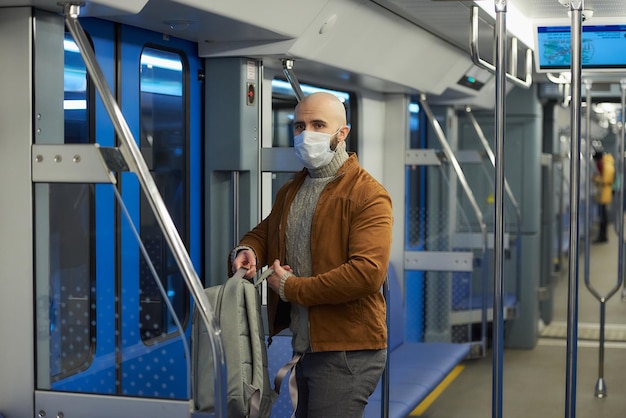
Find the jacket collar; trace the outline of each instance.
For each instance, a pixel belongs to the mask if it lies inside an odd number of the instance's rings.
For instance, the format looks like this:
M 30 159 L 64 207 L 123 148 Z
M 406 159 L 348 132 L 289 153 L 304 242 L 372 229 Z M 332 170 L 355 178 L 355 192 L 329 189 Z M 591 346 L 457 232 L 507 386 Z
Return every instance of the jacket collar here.
M 344 175 L 348 172 L 359 166 L 357 154 L 353 152 L 348 152 L 348 158 L 338 170 L 335 176 L 335 179 Z M 309 175 L 309 171 L 307 168 L 303 168 L 302 170 L 295 174 L 294 181 L 299 184 L 303 182 L 305 178 Z

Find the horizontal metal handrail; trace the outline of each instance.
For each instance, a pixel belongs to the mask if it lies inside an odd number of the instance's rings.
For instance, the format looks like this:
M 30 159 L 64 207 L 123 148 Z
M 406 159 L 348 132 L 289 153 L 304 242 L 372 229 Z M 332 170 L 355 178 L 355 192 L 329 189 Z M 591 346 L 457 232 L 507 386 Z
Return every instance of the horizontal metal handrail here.
M 480 57 L 480 53 L 478 45 L 478 6 L 472 6 L 470 9 L 470 54 L 474 64 L 489 71 L 494 74 L 496 73 L 496 67 L 492 64 L 484 60 Z M 528 89 L 532 84 L 532 49 L 527 48 L 525 56 L 525 79 L 523 80 L 510 73 L 506 72 L 506 78 L 518 86 Z M 512 70 L 516 72 L 517 62 L 517 37 L 513 42 L 513 47 L 511 53 L 511 63 L 516 67 Z

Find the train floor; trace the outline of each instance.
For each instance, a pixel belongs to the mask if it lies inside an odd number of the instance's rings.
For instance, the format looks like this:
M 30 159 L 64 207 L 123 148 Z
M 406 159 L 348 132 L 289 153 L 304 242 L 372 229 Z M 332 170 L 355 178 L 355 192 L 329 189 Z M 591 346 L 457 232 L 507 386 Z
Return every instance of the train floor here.
M 577 353 L 576 387 L 575 396 L 577 408 L 566 416 L 566 334 L 568 294 L 568 271 L 554 277 L 554 302 L 553 321 L 546 327 L 541 327 L 537 344 L 533 349 L 505 349 L 503 367 L 502 418 L 545 418 L 568 417 L 593 418 L 620 418 L 626 416 L 626 303 L 621 301 L 622 287 L 606 303 L 606 317 L 604 379 L 607 395 L 601 399 L 594 395 L 599 373 L 599 327 L 600 303 L 590 292 L 585 285 L 583 248 L 581 244 L 579 275 L 579 341 Z M 463 370 L 421 416 L 428 418 L 484 418 L 497 416 L 492 413 L 492 351 L 484 359 L 464 361 Z M 617 282 L 617 237 L 611 224 L 609 242 L 592 244 L 590 254 L 590 267 L 589 282 L 604 297 Z M 567 270 L 568 261 L 566 256 L 563 260 Z

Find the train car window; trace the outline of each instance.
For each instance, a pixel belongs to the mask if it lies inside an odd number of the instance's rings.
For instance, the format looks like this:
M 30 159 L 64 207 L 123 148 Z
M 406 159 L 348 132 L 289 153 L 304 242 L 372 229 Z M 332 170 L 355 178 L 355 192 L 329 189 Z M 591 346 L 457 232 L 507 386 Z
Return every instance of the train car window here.
M 188 245 L 188 215 L 185 208 L 189 208 L 188 189 L 189 181 L 187 111 L 185 89 L 187 84 L 184 60 L 180 53 L 145 46 L 140 57 L 140 125 L 141 129 L 140 148 L 169 211 L 184 242 Z M 169 300 L 183 326 L 188 319 L 189 297 L 184 281 L 146 198 L 142 193 L 140 204 L 140 235 Z M 140 259 L 140 320 L 141 336 L 144 342 L 176 331 L 176 325 L 147 263 Z
M 407 250 L 417 250 L 424 238 L 423 233 L 424 229 L 421 225 L 419 216 L 421 209 L 425 204 L 425 179 L 426 167 L 406 166 L 406 180 L 407 186 L 406 203 L 407 207 L 406 214 L 406 239 L 405 239 Z M 408 107 L 410 135 L 409 142 L 409 147 L 412 149 L 424 148 L 426 141 L 424 129 L 425 123 L 424 115 L 417 101 L 412 100 Z
M 272 80 L 272 118 L 273 134 L 272 147 L 293 147 L 293 115 L 294 109 L 298 102 L 291 86 L 287 81 L 277 78 Z M 358 148 L 358 130 L 356 102 L 355 94 L 349 92 L 334 90 L 308 84 L 301 84 L 301 89 L 305 95 L 318 91 L 325 91 L 336 95 L 344 104 L 346 108 L 347 118 L 348 124 L 351 128 L 346 144 L 348 152 L 355 152 Z M 274 195 L 282 185 L 292 177 L 292 174 L 286 173 L 273 173 L 272 187 Z
M 93 235 L 95 198 L 94 186 L 89 184 L 76 184 L 54 183 L 49 185 L 49 249 L 50 264 L 49 284 L 50 304 L 49 309 L 50 331 L 50 377 L 53 382 L 77 372 L 89 363 L 94 352 L 95 319 L 95 243 Z M 89 83 L 85 67 L 78 50 L 70 35 L 66 33 L 64 41 L 64 113 L 65 143 L 80 144 L 91 143 L 92 131 Z
M 293 147 L 293 111 L 298 102 L 289 82 L 279 79 L 272 80 L 272 100 L 273 122 L 273 147 Z M 300 84 L 305 95 L 318 91 L 325 91 L 336 95 L 344 104 L 346 108 L 347 118 L 348 123 L 351 127 L 351 131 L 347 143 L 348 151 L 356 151 L 358 147 L 357 123 L 356 122 L 356 101 L 352 93 L 324 88 L 306 84 Z
M 92 185 L 55 183 L 48 185 L 49 231 L 49 305 L 48 309 L 50 346 L 49 351 L 50 378 L 52 382 L 77 372 L 90 363 L 94 350 L 95 320 L 94 292 L 95 275 L 93 227 L 94 221 L 94 189 Z M 65 143 L 81 144 L 90 142 L 92 125 L 89 104 L 90 92 L 86 70 L 76 46 L 70 36 L 66 35 L 64 41 L 64 119 Z

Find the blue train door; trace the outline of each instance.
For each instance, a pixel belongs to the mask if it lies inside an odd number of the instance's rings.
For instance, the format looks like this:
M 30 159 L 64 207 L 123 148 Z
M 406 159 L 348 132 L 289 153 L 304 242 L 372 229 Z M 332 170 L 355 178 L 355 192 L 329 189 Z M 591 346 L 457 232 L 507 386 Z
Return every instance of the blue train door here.
M 50 224 L 50 250 L 65 256 L 51 256 L 59 266 L 50 265 L 50 388 L 59 391 L 136 396 L 153 398 L 188 399 L 190 393 L 188 340 L 191 326 L 191 300 L 181 275 L 134 174 L 128 172 L 117 175 L 117 185 L 51 185 Z M 92 43 L 99 63 L 148 165 L 159 190 L 196 267 L 200 273 L 201 131 L 201 64 L 195 44 L 156 33 L 94 19 L 80 21 Z M 65 143 L 97 143 L 101 146 L 112 147 L 117 145 L 112 125 L 102 104 L 90 83 L 79 53 L 70 35 L 65 33 Z M 79 237 L 68 237 L 68 231 L 83 232 Z
M 122 112 L 126 117 L 177 228 L 198 267 L 199 242 L 200 162 L 200 85 L 198 79 L 199 62 L 195 44 L 171 39 L 164 39 L 162 35 L 123 25 L 121 29 L 121 75 L 120 80 Z M 120 346 L 123 357 L 121 371 L 122 393 L 133 395 L 151 394 L 156 397 L 189 397 L 188 358 L 177 328 L 182 326 L 188 334 L 191 322 L 190 299 L 185 283 L 149 205 L 133 174 L 127 173 L 121 180 L 122 197 L 135 224 L 133 230 L 128 222 L 121 222 L 121 280 L 123 287 L 120 297 L 122 308 L 121 314 L 122 324 Z M 149 256 L 152 266 L 141 256 L 143 250 Z M 139 247 L 135 232 L 140 235 L 144 248 Z M 157 275 L 161 285 L 154 280 Z

